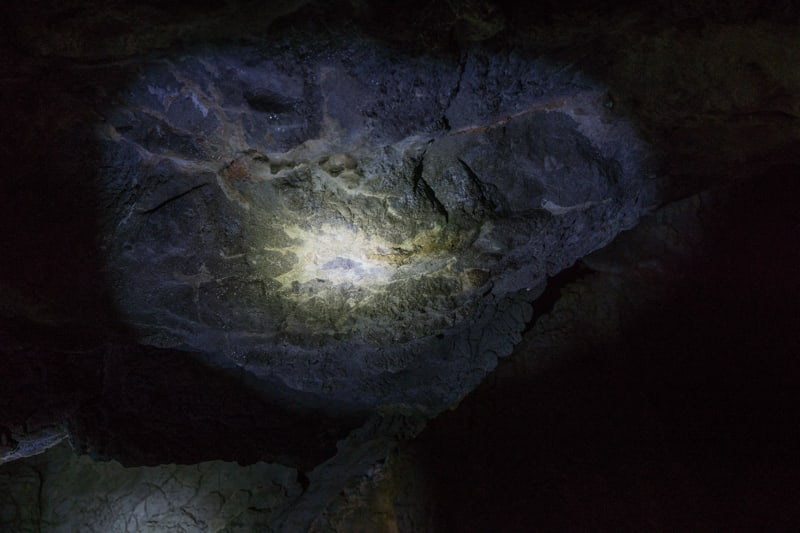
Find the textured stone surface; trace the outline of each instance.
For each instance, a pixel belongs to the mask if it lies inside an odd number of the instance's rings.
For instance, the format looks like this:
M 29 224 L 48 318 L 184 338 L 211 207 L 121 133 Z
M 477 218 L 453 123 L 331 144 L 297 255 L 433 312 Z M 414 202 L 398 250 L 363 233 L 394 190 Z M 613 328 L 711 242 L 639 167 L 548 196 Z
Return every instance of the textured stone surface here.
M 258 47 L 205 47 L 143 64 L 106 112 L 98 132 L 104 163 L 99 185 L 106 205 L 101 235 L 118 307 L 142 342 L 165 347 L 183 346 L 230 357 L 260 375 L 277 377 L 296 389 L 377 405 L 403 402 L 436 410 L 460 398 L 481 376 L 460 380 L 457 375 L 493 367 L 495 357 L 509 354 L 530 315 L 523 302 L 534 298 L 548 274 L 556 273 L 634 223 L 648 200 L 645 148 L 625 119 L 606 110 L 604 88 L 568 66 L 554 65 L 523 50 L 506 56 L 475 46 L 458 57 L 402 54 L 358 33 L 329 31 L 312 25 L 306 32 L 281 33 Z M 445 389 L 435 376 L 453 376 Z
M 245 467 L 219 461 L 205 462 L 192 465 L 166 465 L 151 467 L 123 467 L 115 462 L 95 463 L 87 457 L 76 457 L 69 447 L 63 444 L 38 457 L 0 469 L 0 478 L 8 488 L 0 497 L 0 527 L 8 531 L 158 532 L 165 531 L 192 532 L 196 531 L 243 532 L 264 530 L 302 490 L 296 479 L 296 472 L 283 466 L 260 463 Z
M 260 461 L 277 462 L 307 471 L 336 453 L 336 442 L 364 423 L 368 416 L 350 403 L 338 403 L 308 394 L 301 394 L 279 383 L 258 381 L 235 366 L 209 366 L 191 353 L 127 345 L 105 344 L 93 347 L 74 345 L 66 352 L 67 339 L 62 339 L 60 348 L 42 346 L 0 350 L 4 364 L 0 369 L 0 380 L 7 385 L 0 394 L 3 418 L 0 433 L 7 443 L 0 450 L 0 462 L 39 453 L 68 435 L 76 450 L 99 459 L 113 458 L 125 465 L 154 465 L 171 462 L 190 463 L 219 459 L 249 464 Z M 44 338 L 52 331 L 17 322 L 17 336 L 26 326 L 31 339 Z
M 289 479 L 283 507 L 269 489 L 269 530 L 478 530 L 583 527 L 587 529 L 796 529 L 795 425 L 796 340 L 796 212 L 792 186 L 800 146 L 797 7 L 790 2 L 598 2 L 413 2 L 269 3 L 244 1 L 134 5 L 79 0 L 65 4 L 32 0 L 4 4 L 0 32 L 0 136 L 0 236 L 0 454 L 8 459 L 50 450 L 0 466 L 3 526 L 11 531 L 56 528 L 40 521 L 40 510 L 78 502 L 57 519 L 79 526 L 101 515 L 95 503 L 103 490 L 137 498 L 113 479 L 131 471 L 109 463 L 91 463 L 47 447 L 67 432 L 79 452 L 132 465 L 206 461 L 281 462 L 303 470 Z M 496 395 L 477 395 L 423 439 L 423 448 L 404 446 L 440 407 L 455 405 L 524 336 L 511 362 L 489 379 Z M 629 224 L 627 208 L 669 203 L 640 226 L 554 281 L 530 309 L 545 280 Z M 301 243 L 329 246 L 335 232 L 308 230 L 325 219 L 365 227 L 310 269 L 301 268 Z M 348 302 L 368 308 L 366 296 L 328 286 L 377 280 L 391 272 L 408 276 L 374 300 L 382 315 L 354 317 Z M 40 500 L 38 488 L 80 462 L 81 479 L 103 480 Z M 660 163 L 637 175 L 643 158 L 637 138 L 644 138 Z M 203 468 L 247 477 L 249 467 L 203 462 Z M 188 530 L 198 527 L 189 515 L 174 513 L 172 525 Z M 357 245 L 375 246 L 379 258 L 347 253 Z M 750 180 L 730 208 L 729 184 Z M 271 339 L 232 336 L 252 329 L 274 333 Z M 240 510 L 252 530 L 257 514 L 242 500 Z M 413 305 L 421 293 L 434 295 L 422 311 Z M 230 358 L 261 375 L 257 377 L 230 366 Z M 136 509 L 123 497 L 116 510 Z M 383 404 L 371 417 L 360 408 Z M 137 339 L 173 349 L 141 347 Z M 223 516 L 235 516 L 233 497 Z M 641 197 L 624 196 L 641 185 Z

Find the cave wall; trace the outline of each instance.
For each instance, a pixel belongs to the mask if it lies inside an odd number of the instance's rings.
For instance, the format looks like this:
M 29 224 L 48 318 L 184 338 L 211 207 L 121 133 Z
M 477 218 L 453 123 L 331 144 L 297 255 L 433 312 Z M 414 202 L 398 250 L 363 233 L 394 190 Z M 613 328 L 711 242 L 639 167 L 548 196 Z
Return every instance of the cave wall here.
M 0 524 L 9 530 L 91 528 L 111 531 L 119 514 L 136 531 L 175 525 L 185 530 L 458 531 L 504 526 L 506 530 L 585 528 L 604 529 L 758 527 L 790 528 L 797 523 L 791 451 L 798 440 L 792 429 L 798 291 L 794 240 L 800 80 L 796 5 L 745 3 L 675 2 L 610 4 L 544 3 L 523 7 L 498 3 L 416 2 L 401 10 L 384 3 L 212 3 L 202 6 L 76 2 L 68 6 L 39 2 L 13 3 L 3 8 L 2 147 L 0 302 L 3 393 L 0 402 L 0 449 L 11 462 L 0 466 L 4 497 Z M 505 178 L 527 164 L 516 148 L 530 105 L 512 91 L 507 108 L 491 101 L 522 77 L 513 60 L 521 54 L 550 79 L 593 85 L 592 99 L 557 91 L 594 143 L 643 184 L 643 222 L 594 255 L 585 245 L 545 272 L 552 276 L 582 257 L 533 302 L 533 314 L 490 336 L 504 346 L 473 371 L 443 376 L 433 413 L 408 405 L 390 405 L 369 413 L 363 405 L 298 394 L 278 382 L 253 377 L 184 343 L 147 347 L 117 299 L 121 283 L 106 258 L 109 212 L 125 213 L 125 203 L 103 184 L 138 172 L 138 152 L 109 151 L 108 123 L 146 147 L 171 153 L 208 149 L 166 127 L 143 127 L 144 120 L 109 114 L 144 65 L 161 64 L 177 50 L 253 47 L 272 33 L 301 35 L 315 24 L 332 27 L 331 34 L 371 39 L 410 58 L 431 57 L 462 70 L 462 110 L 428 127 L 455 130 L 489 124 L 494 141 L 489 167 L 503 167 Z M 431 398 L 413 391 L 419 377 L 433 377 L 446 366 L 434 365 L 399 382 L 400 399 Z M 206 172 L 226 171 L 228 177 L 259 163 L 251 154 L 238 154 Z M 517 348 L 472 395 L 424 429 L 435 412 L 458 403 L 515 343 Z M 498 185 L 525 208 L 533 193 L 511 179 Z M 540 146 L 534 134 L 527 153 L 558 151 L 544 127 Z M 442 157 L 441 170 L 484 173 L 472 160 L 452 166 Z M 294 119 L 319 127 L 314 113 L 289 103 Z M 171 480 L 186 475 L 194 495 L 182 501 Z M 249 95 L 266 115 L 286 102 Z M 189 100 L 175 104 L 176 121 L 199 108 Z M 618 146 L 633 138 L 651 151 L 644 166 L 638 144 L 627 151 Z M 183 188 L 152 199 L 150 209 L 181 195 Z M 404 116 L 400 92 L 393 108 L 377 116 Z M 119 495 L 118 507 L 100 508 L 109 494 Z M 545 287 L 524 270 L 522 285 Z M 576 222 L 551 212 L 570 232 Z M 208 485 L 205 478 L 225 475 L 230 481 Z M 604 230 L 609 238 L 632 220 Z M 171 177 L 155 167 L 147 179 Z M 202 133 L 202 123 L 177 128 Z M 577 112 L 585 101 L 590 111 L 582 120 Z M 404 125 L 387 120 L 389 134 Z M 129 264 L 117 271 L 141 273 Z M 192 279 L 185 300 L 192 304 Z

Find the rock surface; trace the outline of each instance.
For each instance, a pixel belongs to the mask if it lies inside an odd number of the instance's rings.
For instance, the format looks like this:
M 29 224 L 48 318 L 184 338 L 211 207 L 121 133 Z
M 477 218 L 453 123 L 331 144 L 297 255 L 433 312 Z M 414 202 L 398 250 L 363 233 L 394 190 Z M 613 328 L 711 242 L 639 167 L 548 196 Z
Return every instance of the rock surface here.
M 98 133 L 103 163 L 98 185 L 105 209 L 101 234 L 118 309 L 142 342 L 163 347 L 185 347 L 231 358 L 259 375 L 279 378 L 292 388 L 374 406 L 403 403 L 436 412 L 467 393 L 500 356 L 508 355 L 530 317 L 526 303 L 536 297 L 546 279 L 634 224 L 649 198 L 645 149 L 627 120 L 606 110 L 606 90 L 571 67 L 550 63 L 521 49 L 507 56 L 475 45 L 457 57 L 406 54 L 356 32 L 330 31 L 313 25 L 274 35 L 259 46 L 203 47 L 143 63 L 106 112 Z
M 296 472 L 283 466 L 260 463 L 245 467 L 220 461 L 204 462 L 191 465 L 166 465 L 151 467 L 124 467 L 115 462 L 96 463 L 86 456 L 76 457 L 68 446 L 60 445 L 44 456 L 40 456 L 25 464 L 19 463 L 10 465 L 0 473 L 1 482 L 11 488 L 0 496 L 0 527 L 7 531 L 75 531 L 108 532 L 214 531 L 243 532 L 265 530 L 302 490 L 295 478 Z
M 389 2 L 234 2 L 135 6 L 82 0 L 63 5 L 34 0 L 4 6 L 1 31 L 0 216 L 0 457 L 0 525 L 10 531 L 109 528 L 122 516 L 128 529 L 327 531 L 447 531 L 582 527 L 589 529 L 797 529 L 794 453 L 800 438 L 794 429 L 797 332 L 796 183 L 800 138 L 798 9 L 790 3 L 718 2 L 597 3 L 409 2 L 401 10 Z M 478 392 L 423 432 L 433 415 L 458 404 L 507 354 L 513 354 Z M 186 474 L 196 499 L 176 490 L 173 477 Z M 643 224 L 589 257 L 645 212 Z M 109 514 L 106 493 L 119 496 Z

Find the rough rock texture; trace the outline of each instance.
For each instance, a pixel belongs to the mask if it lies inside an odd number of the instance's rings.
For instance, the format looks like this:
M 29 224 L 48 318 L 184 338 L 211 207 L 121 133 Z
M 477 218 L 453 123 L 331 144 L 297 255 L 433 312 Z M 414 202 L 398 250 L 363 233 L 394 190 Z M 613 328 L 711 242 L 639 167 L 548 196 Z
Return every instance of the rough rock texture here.
M 103 210 L 101 236 L 117 307 L 140 341 L 164 347 L 185 347 L 231 358 L 259 375 L 279 378 L 292 388 L 372 406 L 402 403 L 436 411 L 462 397 L 515 344 L 530 315 L 525 302 L 537 296 L 545 280 L 634 223 L 652 195 L 647 186 L 646 150 L 624 118 L 607 110 L 607 91 L 572 67 L 549 62 L 523 49 L 507 54 L 476 46 L 450 57 L 404 53 L 353 31 L 332 31 L 312 24 L 275 35 L 258 46 L 203 47 L 141 63 L 130 83 L 109 104 L 98 132 L 103 163 L 98 183 Z
M 789 246 L 800 227 L 800 219 L 794 206 L 800 195 L 796 179 L 798 167 L 777 166 L 745 183 L 695 195 L 662 208 L 602 251 L 592 255 L 554 290 L 551 311 L 536 322 L 515 352 L 459 409 L 434 421 L 413 445 L 411 454 L 431 491 L 433 531 L 482 531 L 492 527 L 508 531 L 577 529 L 598 531 L 794 529 L 800 521 L 797 507 L 799 472 L 796 461 L 798 405 L 792 389 L 800 371 L 796 355 L 800 345 L 797 325 L 800 290 L 797 247 Z M 477 425 L 485 434 L 503 436 L 488 439 L 473 431 Z
M 440 531 L 796 529 L 797 378 L 797 188 L 800 102 L 798 7 L 792 3 L 662 1 L 644 4 L 412 1 L 399 10 L 394 2 L 203 2 L 204 6 L 35 1 L 5 3 L 0 31 L 0 137 L 0 432 L 1 526 L 12 531 L 113 527 L 97 504 L 117 495 L 113 514 L 131 518 L 143 497 L 173 490 L 171 472 L 209 472 L 195 487 L 225 504 L 215 518 L 196 515 L 200 502 L 180 495 L 128 529 L 200 529 L 237 527 L 284 531 Z M 512 356 L 478 392 L 424 430 L 434 413 L 457 404 L 522 338 Z M 584 257 L 634 221 L 645 207 L 653 209 L 642 224 L 599 253 Z M 217 472 L 243 481 L 219 486 Z M 38 492 L 69 484 L 72 492 Z M 237 500 L 246 485 L 253 499 Z
M 150 532 L 173 531 L 183 532 L 204 531 L 245 532 L 265 530 L 302 490 L 295 478 L 295 471 L 281 466 L 259 463 L 245 467 L 219 461 L 205 462 L 189 465 L 166 465 L 151 467 L 124 467 L 114 462 L 96 463 L 86 456 L 76 457 L 68 446 L 60 445 L 51 451 L 28 462 L 9 465 L 0 474 L 3 484 L 10 488 L 0 496 L 0 526 L 5 531 L 25 531 Z

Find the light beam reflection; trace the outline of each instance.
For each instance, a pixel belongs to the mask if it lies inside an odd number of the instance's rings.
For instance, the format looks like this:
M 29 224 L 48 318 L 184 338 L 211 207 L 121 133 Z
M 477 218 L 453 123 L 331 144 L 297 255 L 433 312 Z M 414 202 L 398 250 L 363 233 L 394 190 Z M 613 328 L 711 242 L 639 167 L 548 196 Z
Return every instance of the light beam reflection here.
M 294 282 L 303 283 L 314 281 L 326 281 L 335 285 L 348 284 L 356 284 L 364 286 L 385 284 L 389 282 L 396 270 L 392 260 L 400 253 L 389 243 L 379 238 L 369 237 L 357 229 L 326 224 L 311 231 L 295 226 L 285 228 L 286 234 L 300 243 L 292 250 L 298 258 L 298 266 L 276 279 L 286 286 Z

